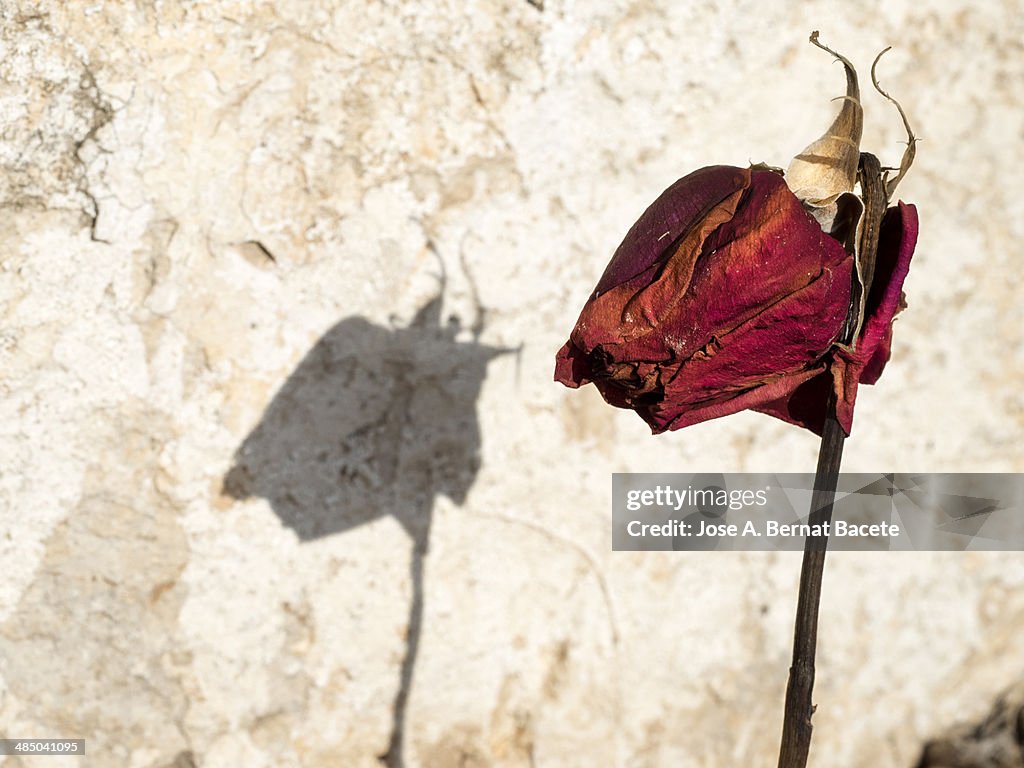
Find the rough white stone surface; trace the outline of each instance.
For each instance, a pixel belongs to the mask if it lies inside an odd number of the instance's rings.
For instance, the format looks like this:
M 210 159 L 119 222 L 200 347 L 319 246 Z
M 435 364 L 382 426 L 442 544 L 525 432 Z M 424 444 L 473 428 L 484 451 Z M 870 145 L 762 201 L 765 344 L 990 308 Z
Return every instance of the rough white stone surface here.
M 376 766 L 388 746 L 414 599 L 415 540 L 424 544 L 421 630 L 405 715 L 406 768 L 554 766 L 774 766 L 800 556 L 613 554 L 610 550 L 609 472 L 724 470 L 806 471 L 814 465 L 816 439 L 759 414 L 742 414 L 653 439 L 638 417 L 552 383 L 553 358 L 615 245 L 641 210 L 672 180 L 706 163 L 783 165 L 827 125 L 842 72 L 805 41 L 812 28 L 865 71 L 879 48 L 893 44 L 880 72 L 924 138 L 900 197 L 918 204 L 923 225 L 890 366 L 879 385 L 863 390 L 843 466 L 848 470 L 1024 471 L 1024 289 L 1020 280 L 1024 217 L 1024 10 L 1020 2 L 676 3 L 661 0 L 402 2 L 7 0 L 0 4 L 0 693 L 0 734 L 86 737 L 87 758 L 0 758 L 1 765 L 257 768 L 261 766 Z M 817 766 L 912 766 L 925 738 L 984 710 L 1000 688 L 1023 675 L 1024 567 L 1018 554 L 843 555 L 829 558 L 824 591 L 812 763 Z M 902 128 L 892 107 L 865 88 L 865 147 L 895 164 Z M 339 467 L 353 494 L 330 490 Z

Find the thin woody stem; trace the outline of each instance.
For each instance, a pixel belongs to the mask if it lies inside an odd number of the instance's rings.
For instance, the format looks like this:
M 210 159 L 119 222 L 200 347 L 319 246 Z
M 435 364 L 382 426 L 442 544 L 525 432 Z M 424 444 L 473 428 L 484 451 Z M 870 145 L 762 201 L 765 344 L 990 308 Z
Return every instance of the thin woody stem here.
M 799 585 L 792 660 L 786 694 L 783 729 L 778 766 L 782 768 L 802 768 L 806 765 L 813 727 L 811 720 L 815 708 L 812 702 L 819 607 L 822 581 L 828 537 L 827 533 L 820 536 L 808 536 L 806 540 Z M 831 522 L 835 492 L 846 434 L 835 416 L 835 396 L 831 395 L 829 400 L 817 465 L 809 524 L 822 526 L 821 531 L 829 530 L 823 524 Z
M 792 660 L 787 687 L 778 768 L 806 768 L 812 732 L 813 696 L 818 619 L 824 565 L 834 501 L 846 433 L 836 417 L 836 395 L 832 390 L 827 401 L 809 518 L 810 526 L 821 533 L 806 538 L 799 585 Z M 853 288 L 847 320 L 840 338 L 843 343 L 852 347 L 859 332 L 859 322 L 869 295 L 877 253 L 881 223 L 889 200 L 878 159 L 869 153 L 861 153 L 858 173 L 864 205 L 864 211 L 856 250 L 860 285 Z

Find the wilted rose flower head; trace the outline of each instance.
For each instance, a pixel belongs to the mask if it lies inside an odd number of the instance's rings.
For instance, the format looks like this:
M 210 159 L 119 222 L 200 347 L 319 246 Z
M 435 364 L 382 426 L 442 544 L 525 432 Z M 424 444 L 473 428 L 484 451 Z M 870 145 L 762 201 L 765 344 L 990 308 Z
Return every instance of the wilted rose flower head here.
M 830 389 L 835 393 L 836 417 L 849 434 L 858 384 L 874 384 L 889 358 L 893 318 L 903 307 L 902 287 L 916 242 L 918 225 L 915 207 L 901 203 L 886 210 L 886 200 L 913 160 L 913 133 L 898 177 L 880 186 L 881 204 L 875 215 L 865 190 L 872 180 L 861 177 L 863 201 L 851 193 L 858 176 L 861 111 L 856 74 L 848 61 L 840 57 L 846 67 L 848 86 L 843 108 L 828 132 L 794 160 L 786 175 L 764 166 L 745 168 L 712 165 L 677 180 L 650 205 L 625 236 L 585 306 L 568 341 L 557 355 L 555 379 L 573 388 L 592 382 L 611 405 L 635 410 L 657 434 L 750 408 L 821 433 Z M 876 259 L 863 259 L 859 248 L 876 249 L 861 233 L 872 228 L 871 215 L 878 238 Z

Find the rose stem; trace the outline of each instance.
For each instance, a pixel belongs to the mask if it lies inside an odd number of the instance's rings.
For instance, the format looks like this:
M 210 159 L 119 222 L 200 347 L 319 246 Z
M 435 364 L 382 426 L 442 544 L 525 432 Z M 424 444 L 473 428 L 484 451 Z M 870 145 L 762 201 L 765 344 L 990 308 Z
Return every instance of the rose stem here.
M 810 536 L 806 539 L 799 586 L 792 659 L 785 701 L 783 730 L 778 767 L 783 768 L 802 768 L 806 765 L 813 726 L 811 720 L 814 710 L 812 696 L 815 673 L 815 659 L 819 606 L 824 565 L 828 539 L 826 535 Z M 830 522 L 844 443 L 846 435 L 835 416 L 835 397 L 833 393 L 829 398 L 816 471 L 809 523 L 815 525 Z
M 815 708 L 812 701 L 819 606 L 823 571 L 828 542 L 827 530 L 832 518 L 835 493 L 846 434 L 836 418 L 836 397 L 833 390 L 828 397 L 808 522 L 813 526 L 820 525 L 824 535 L 806 537 L 799 585 L 792 660 L 785 699 L 783 730 L 778 768 L 804 768 L 807 761 L 813 727 L 811 721 Z M 888 203 L 885 180 L 878 159 L 869 153 L 861 153 L 858 174 L 864 205 L 863 217 L 857 251 L 857 272 L 860 288 L 853 293 L 847 319 L 841 337 L 844 344 L 850 345 L 859 331 L 859 323 L 870 288 L 875 265 L 881 221 Z
M 786 693 L 783 728 L 778 768 L 802 768 L 806 766 L 813 727 L 811 721 L 815 708 L 812 702 L 818 617 L 823 572 L 828 535 L 806 538 L 799 586 L 792 661 Z M 886 48 L 875 59 L 871 68 L 872 83 L 878 92 L 897 107 L 908 136 L 907 146 L 895 179 L 888 180 L 875 156 L 861 152 L 858 173 L 864 205 L 863 220 L 857 252 L 858 274 L 861 284 L 860 294 L 851 298 L 851 305 L 843 335 L 845 343 L 851 344 L 858 330 L 857 325 L 870 290 L 875 265 L 881 222 L 896 186 L 908 171 L 915 157 L 917 140 L 901 105 L 879 86 L 875 69 Z M 809 524 L 814 525 L 831 521 L 845 434 L 835 415 L 836 398 L 833 391 L 828 398 L 812 498 Z

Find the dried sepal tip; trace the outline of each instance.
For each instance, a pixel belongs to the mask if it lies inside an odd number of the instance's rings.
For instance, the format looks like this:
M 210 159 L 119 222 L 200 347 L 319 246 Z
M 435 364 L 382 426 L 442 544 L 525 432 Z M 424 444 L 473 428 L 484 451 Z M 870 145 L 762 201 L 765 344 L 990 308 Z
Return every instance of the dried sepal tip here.
M 787 184 L 798 198 L 810 207 L 830 207 L 842 193 L 852 191 L 856 182 L 863 122 L 863 117 L 857 73 L 848 59 L 818 41 L 818 31 L 813 31 L 810 37 L 811 43 L 836 57 L 844 65 L 847 81 L 847 89 L 840 112 L 823 136 L 812 143 L 793 159 L 786 173 Z
M 876 56 L 871 68 L 871 77 L 874 88 L 885 98 L 896 106 L 904 125 L 907 135 L 907 147 L 902 157 L 897 176 L 890 180 L 886 178 L 886 193 L 887 199 L 891 199 L 898 184 L 909 170 L 916 156 L 916 147 L 917 139 L 910 125 L 907 117 L 900 103 L 880 87 L 876 74 L 876 66 L 883 55 L 890 50 L 891 46 L 884 49 Z

